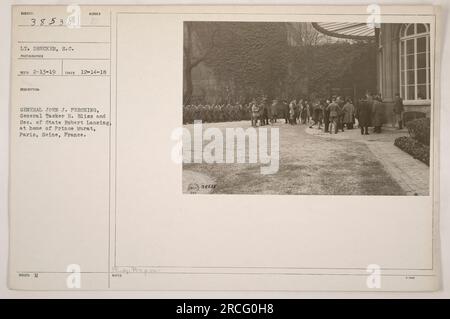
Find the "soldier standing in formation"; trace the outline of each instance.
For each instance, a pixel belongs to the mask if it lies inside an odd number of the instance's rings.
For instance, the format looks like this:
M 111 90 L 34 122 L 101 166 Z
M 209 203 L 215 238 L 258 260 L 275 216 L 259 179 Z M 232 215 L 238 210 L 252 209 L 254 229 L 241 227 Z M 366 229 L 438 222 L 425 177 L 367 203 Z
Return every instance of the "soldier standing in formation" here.
M 251 105 L 251 110 L 252 114 L 251 119 L 251 125 L 255 127 L 257 126 L 258 119 L 260 119 L 260 108 L 255 99 L 253 99 L 253 100 L 250 105 Z

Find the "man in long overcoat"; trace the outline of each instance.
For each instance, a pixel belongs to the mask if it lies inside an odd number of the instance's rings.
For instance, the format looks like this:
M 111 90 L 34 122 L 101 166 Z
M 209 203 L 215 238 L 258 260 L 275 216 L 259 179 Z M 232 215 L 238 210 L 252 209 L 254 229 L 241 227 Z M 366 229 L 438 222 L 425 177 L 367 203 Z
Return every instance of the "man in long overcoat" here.
M 355 111 L 355 108 L 350 99 L 347 99 L 346 103 L 343 108 L 343 124 L 345 124 L 348 130 L 349 129 L 353 129 L 353 119 Z
M 276 99 L 274 99 L 270 107 L 270 120 L 272 124 L 277 122 L 278 116 L 278 107 L 279 101 Z
M 372 106 L 370 101 L 366 98 L 367 99 L 361 99 L 359 100 L 356 114 L 356 118 L 358 119 L 359 126 L 361 130 L 361 134 L 364 135 L 369 135 L 368 130 L 368 128 L 371 124 Z
M 378 96 L 374 99 L 373 106 L 373 120 L 374 132 L 377 133 L 381 133 L 381 128 L 384 122 L 384 105 L 381 100 L 382 99 Z
M 403 117 L 404 107 L 402 98 L 401 98 L 399 93 L 397 93 L 394 100 L 394 107 L 393 109 L 395 121 L 398 125 L 398 129 L 402 129 L 403 127 Z
M 345 103 L 344 99 L 340 96 L 338 98 L 337 96 L 336 103 L 338 104 L 339 108 L 339 113 L 337 123 L 338 121 L 338 129 L 341 129 L 343 133 L 344 131 L 344 107 Z
M 323 106 L 323 110 L 324 126 L 324 132 L 327 133 L 329 132 L 329 113 L 328 106 L 331 102 L 332 101 L 328 99 L 324 102 Z
M 290 117 L 289 112 L 289 104 L 286 100 L 282 100 L 281 102 L 281 106 L 280 106 L 283 111 L 283 115 L 285 120 L 285 124 L 288 124 L 289 122 Z

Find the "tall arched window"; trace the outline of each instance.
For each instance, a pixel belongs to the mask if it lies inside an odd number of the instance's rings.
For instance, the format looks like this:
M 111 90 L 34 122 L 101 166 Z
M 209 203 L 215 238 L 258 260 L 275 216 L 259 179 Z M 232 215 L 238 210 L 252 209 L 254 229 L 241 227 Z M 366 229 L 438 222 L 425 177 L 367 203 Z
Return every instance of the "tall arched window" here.
M 400 89 L 401 95 L 404 100 L 429 100 L 431 95 L 430 53 L 430 36 L 429 25 L 425 24 L 404 24 L 400 31 Z

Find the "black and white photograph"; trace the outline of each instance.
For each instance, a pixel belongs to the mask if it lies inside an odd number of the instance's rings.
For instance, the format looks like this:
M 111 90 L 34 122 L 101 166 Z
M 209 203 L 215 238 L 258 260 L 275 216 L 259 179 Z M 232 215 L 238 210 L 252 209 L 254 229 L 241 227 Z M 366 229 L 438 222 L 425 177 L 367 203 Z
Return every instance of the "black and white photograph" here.
M 188 194 L 347 195 L 428 196 L 430 180 L 431 119 L 433 99 L 433 62 L 429 23 L 418 23 L 290 22 L 265 22 L 185 21 L 184 25 L 183 66 L 183 192 Z
M 365 3 L 302 4 L 242 5 L 147 4 L 113 5 L 42 4 L 38 0 L 28 0 L 35 3 L 11 5 L 1 12 L 6 29 L 3 82 L 8 89 L 4 97 L 5 183 L 1 227 L 2 241 L 0 295 L 15 297 L 107 296 L 183 297 L 172 306 L 162 305 L 168 315 L 206 317 L 255 314 L 283 317 L 282 309 L 271 301 L 280 297 L 299 298 L 408 298 L 449 296 L 448 213 L 448 188 L 446 160 L 450 148 L 446 126 L 449 121 L 448 98 L 448 49 L 448 5 L 438 0 L 420 5 Z M 231 299 L 211 306 L 191 299 L 196 297 Z M 250 302 L 232 301 L 249 297 Z

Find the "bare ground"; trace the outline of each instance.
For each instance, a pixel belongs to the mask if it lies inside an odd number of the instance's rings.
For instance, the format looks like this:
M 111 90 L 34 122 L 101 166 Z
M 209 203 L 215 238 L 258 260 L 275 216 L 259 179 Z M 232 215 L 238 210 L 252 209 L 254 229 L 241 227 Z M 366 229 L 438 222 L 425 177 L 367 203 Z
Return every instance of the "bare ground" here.
M 280 164 L 278 173 L 270 175 L 263 175 L 260 170 L 261 164 L 184 164 L 182 169 L 205 174 L 217 183 L 213 193 L 236 194 L 297 194 L 320 195 L 405 195 L 404 191 L 386 171 L 376 157 L 365 144 L 357 141 L 333 139 L 315 136 L 306 133 L 304 124 L 293 126 L 279 123 L 273 126 L 279 128 L 280 138 Z M 224 131 L 228 127 L 238 127 L 249 128 L 249 122 L 233 122 L 231 123 L 217 123 L 205 125 L 205 127 L 217 127 Z M 186 128 L 192 130 L 192 126 L 187 124 Z

